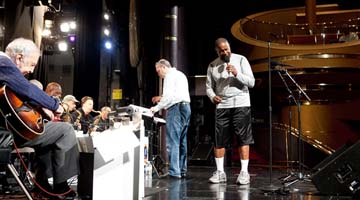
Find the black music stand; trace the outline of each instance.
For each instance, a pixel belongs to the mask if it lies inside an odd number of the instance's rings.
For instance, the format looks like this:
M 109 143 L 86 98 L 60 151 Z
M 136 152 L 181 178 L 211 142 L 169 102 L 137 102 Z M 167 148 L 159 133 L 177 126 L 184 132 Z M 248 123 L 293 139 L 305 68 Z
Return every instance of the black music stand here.
M 166 123 L 165 121 L 153 116 L 142 114 L 142 118 L 144 121 L 145 130 L 145 134 L 148 138 L 149 143 L 148 148 L 148 159 L 151 165 L 152 165 L 153 170 L 159 179 L 160 178 L 167 176 L 167 172 L 165 172 L 165 168 L 166 166 L 164 162 L 164 161 L 159 154 L 159 144 L 157 144 L 157 154 L 153 155 L 155 145 L 154 142 L 154 134 L 158 135 L 158 131 L 160 127 Z

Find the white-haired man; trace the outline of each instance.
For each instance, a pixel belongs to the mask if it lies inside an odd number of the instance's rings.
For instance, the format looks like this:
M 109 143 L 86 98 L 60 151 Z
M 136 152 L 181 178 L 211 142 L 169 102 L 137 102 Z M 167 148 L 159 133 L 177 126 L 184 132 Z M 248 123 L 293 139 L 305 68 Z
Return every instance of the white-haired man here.
M 79 165 L 78 161 L 79 155 L 76 138 L 72 126 L 67 123 L 50 121 L 44 124 L 44 132 L 36 137 L 30 139 L 22 137 L 20 134 L 12 132 L 13 138 L 16 145 L 20 147 L 28 146 L 34 148 L 37 162 L 36 180 L 42 188 L 49 190 L 48 192 L 63 194 L 63 196 L 72 197 L 76 196 L 75 192 L 71 190 L 67 183 L 67 179 L 79 174 Z M 28 81 L 24 76 L 33 72 L 40 56 L 40 49 L 36 46 L 34 42 L 28 39 L 18 38 L 8 44 L 4 53 L 0 51 L 0 84 L 2 88 L 8 88 L 22 100 L 35 107 L 41 107 L 44 112 L 52 120 L 55 114 L 62 114 L 63 108 L 56 99 L 52 98 L 36 86 Z M 7 123 L 4 116 L 0 114 L 0 134 L 5 134 L 9 133 Z M 53 177 L 53 188 L 48 182 L 49 177 Z M 48 196 L 46 192 L 42 192 L 46 196 Z M 53 199 L 57 197 L 50 197 Z
M 191 113 L 190 102 L 190 98 L 187 78 L 184 73 L 171 66 L 170 62 L 164 59 L 160 59 L 155 65 L 156 71 L 160 78 L 164 79 L 163 90 L 162 95 L 153 97 L 152 102 L 158 104 L 150 109 L 154 113 L 162 109 L 166 109 L 166 143 L 169 160 L 169 168 L 168 173 L 171 178 L 182 178 L 186 177 L 187 167 L 187 132 L 190 120 Z

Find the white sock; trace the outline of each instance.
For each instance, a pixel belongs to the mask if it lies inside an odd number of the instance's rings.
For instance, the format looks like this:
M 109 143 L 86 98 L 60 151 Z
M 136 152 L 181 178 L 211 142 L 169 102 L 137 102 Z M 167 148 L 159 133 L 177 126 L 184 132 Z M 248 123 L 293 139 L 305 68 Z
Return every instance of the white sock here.
M 249 160 L 240 160 L 241 162 L 241 171 L 248 172 L 248 166 Z
M 224 172 L 224 158 L 223 157 L 221 158 L 215 158 L 216 166 L 218 171 Z

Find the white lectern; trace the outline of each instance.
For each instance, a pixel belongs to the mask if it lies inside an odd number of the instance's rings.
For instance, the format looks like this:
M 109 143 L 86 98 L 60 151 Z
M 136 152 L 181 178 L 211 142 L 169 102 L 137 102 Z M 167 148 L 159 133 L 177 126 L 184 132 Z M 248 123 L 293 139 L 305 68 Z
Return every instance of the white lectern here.
M 129 125 L 121 125 L 115 129 L 110 129 L 93 135 L 92 138 L 94 148 L 93 159 L 93 175 L 92 194 L 90 199 L 97 200 L 111 199 L 114 200 L 126 200 L 141 199 L 144 195 L 144 155 L 143 146 L 140 141 L 144 134 L 143 121 L 137 125 L 141 127 L 134 127 L 130 121 Z M 83 168 L 85 164 L 83 163 L 79 165 Z M 82 178 L 82 183 L 84 182 Z

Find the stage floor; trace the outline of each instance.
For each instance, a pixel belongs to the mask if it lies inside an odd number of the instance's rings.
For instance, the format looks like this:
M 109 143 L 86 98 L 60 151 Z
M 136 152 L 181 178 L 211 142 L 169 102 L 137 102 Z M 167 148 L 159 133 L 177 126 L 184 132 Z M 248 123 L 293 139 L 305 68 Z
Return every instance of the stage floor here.
M 333 196 L 320 194 L 312 182 L 305 180 L 305 178 L 285 188 L 282 179 L 293 173 L 295 175 L 286 180 L 291 180 L 298 177 L 299 171 L 294 169 L 272 167 L 271 173 L 269 168 L 266 166 L 250 166 L 249 169 L 251 180 L 250 185 L 236 185 L 236 179 L 240 169 L 239 167 L 231 167 L 225 168 L 227 176 L 227 184 L 214 184 L 208 183 L 208 179 L 216 168 L 213 166 L 189 166 L 189 171 L 185 179 L 158 178 L 154 175 L 151 180 L 145 180 L 145 200 L 166 199 L 172 200 L 189 199 L 199 200 L 212 199 L 222 199 L 226 200 L 230 199 L 245 200 L 280 199 L 303 200 L 316 200 L 335 199 L 339 200 L 348 199 L 353 199 L 353 196 Z M 304 172 L 299 174 L 309 175 L 305 172 Z
M 289 180 L 298 177 L 299 173 L 297 169 L 292 169 L 284 167 L 273 166 L 271 172 L 269 167 L 265 165 L 249 165 L 249 170 L 252 182 L 248 185 L 242 185 L 240 186 L 235 183 L 240 167 L 225 167 L 228 182 L 225 184 L 212 184 L 208 183 L 208 179 L 212 174 L 216 166 L 208 166 L 190 165 L 188 169 L 187 177 L 182 179 L 162 178 L 158 178 L 156 174 L 145 179 L 145 196 L 142 200 L 178 200 L 182 199 L 201 200 L 212 199 L 217 200 L 222 199 L 227 200 L 231 199 L 244 200 L 274 200 L 278 199 L 285 200 L 323 200 L 327 199 L 346 200 L 354 200 L 358 197 L 346 196 L 334 196 L 321 194 L 316 188 L 312 182 L 303 179 L 285 188 L 282 179 L 293 172 L 294 176 L 291 176 Z M 0 194 L 0 199 L 14 199 L 23 200 L 27 199 L 20 189 L 15 189 L 17 192 L 10 194 Z M 302 175 L 311 175 L 304 171 Z M 75 198 L 79 200 L 82 198 Z

